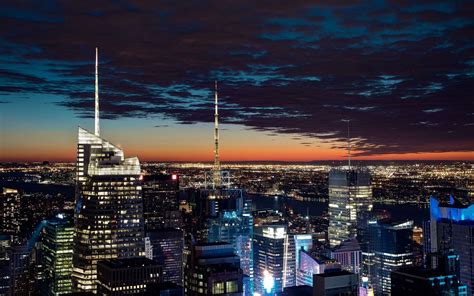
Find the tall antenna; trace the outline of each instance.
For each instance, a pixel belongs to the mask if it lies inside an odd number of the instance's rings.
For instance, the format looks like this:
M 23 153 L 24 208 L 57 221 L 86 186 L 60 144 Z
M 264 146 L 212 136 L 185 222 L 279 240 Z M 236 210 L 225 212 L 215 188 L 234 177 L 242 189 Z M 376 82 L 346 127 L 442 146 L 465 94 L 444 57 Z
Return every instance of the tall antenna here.
M 350 132 L 350 120 L 347 120 L 347 134 L 348 150 L 348 165 L 350 171 L 351 165 L 351 149 Z
M 98 78 L 98 49 L 96 46 L 96 51 L 95 70 L 95 134 L 96 136 L 100 136 L 99 116 L 99 97 Z
M 219 127 L 218 106 L 218 100 L 217 81 L 215 81 L 215 109 L 214 120 L 215 118 L 214 139 L 215 144 L 214 153 L 214 161 L 213 180 L 213 184 L 214 188 L 218 188 L 221 187 L 221 169 L 219 157 Z

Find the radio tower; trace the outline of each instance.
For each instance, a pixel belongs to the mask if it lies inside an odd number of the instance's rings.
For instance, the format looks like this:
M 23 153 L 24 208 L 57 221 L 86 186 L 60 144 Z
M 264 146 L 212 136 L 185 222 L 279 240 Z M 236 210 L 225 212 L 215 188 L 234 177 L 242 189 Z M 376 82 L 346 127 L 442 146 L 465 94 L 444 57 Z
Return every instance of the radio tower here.
M 219 157 L 219 131 L 218 102 L 217 81 L 215 81 L 215 109 L 214 120 L 215 118 L 214 139 L 215 144 L 214 153 L 214 158 L 213 179 L 213 185 L 214 189 L 222 187 L 221 186 L 221 167 Z
M 349 171 L 351 168 L 351 149 L 350 132 L 350 120 L 347 120 L 347 134 L 348 150 L 348 165 Z
M 100 135 L 99 116 L 99 98 L 98 79 L 98 49 L 96 46 L 96 51 L 95 70 L 95 134 L 98 138 Z

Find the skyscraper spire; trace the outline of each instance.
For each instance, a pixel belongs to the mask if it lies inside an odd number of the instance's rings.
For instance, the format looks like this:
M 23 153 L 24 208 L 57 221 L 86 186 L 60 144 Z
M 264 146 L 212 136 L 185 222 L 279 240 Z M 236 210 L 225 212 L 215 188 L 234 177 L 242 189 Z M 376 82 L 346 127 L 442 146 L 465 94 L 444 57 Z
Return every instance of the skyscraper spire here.
M 348 164 L 349 170 L 351 167 L 351 150 L 350 133 L 350 120 L 347 120 L 347 134 L 348 150 Z
M 100 136 L 99 116 L 99 97 L 98 78 L 98 49 L 96 46 L 96 51 L 95 70 L 95 134 L 96 136 Z
M 219 157 L 219 131 L 218 102 L 217 81 L 215 81 L 215 112 L 214 117 L 215 121 L 214 134 L 214 140 L 215 144 L 214 153 L 214 158 L 213 179 L 213 184 L 214 188 L 217 188 L 221 187 L 221 169 Z

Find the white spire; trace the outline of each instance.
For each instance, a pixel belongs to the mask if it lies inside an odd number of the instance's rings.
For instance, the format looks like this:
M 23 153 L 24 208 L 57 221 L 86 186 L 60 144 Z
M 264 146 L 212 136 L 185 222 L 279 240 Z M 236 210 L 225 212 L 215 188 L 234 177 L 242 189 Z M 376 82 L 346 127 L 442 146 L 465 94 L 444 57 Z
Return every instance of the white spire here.
M 350 132 L 350 120 L 347 120 L 347 134 L 348 150 L 348 164 L 349 170 L 351 167 L 351 149 Z
M 215 81 L 215 109 L 214 120 L 215 118 L 214 139 L 215 144 L 214 153 L 214 161 L 213 180 L 213 184 L 214 188 L 218 188 L 221 187 L 221 169 L 219 157 L 219 127 L 218 106 L 218 98 L 217 85 L 217 81 Z
M 96 51 L 95 70 L 95 134 L 96 136 L 100 136 L 99 116 L 99 97 L 98 78 L 98 49 L 96 46 Z

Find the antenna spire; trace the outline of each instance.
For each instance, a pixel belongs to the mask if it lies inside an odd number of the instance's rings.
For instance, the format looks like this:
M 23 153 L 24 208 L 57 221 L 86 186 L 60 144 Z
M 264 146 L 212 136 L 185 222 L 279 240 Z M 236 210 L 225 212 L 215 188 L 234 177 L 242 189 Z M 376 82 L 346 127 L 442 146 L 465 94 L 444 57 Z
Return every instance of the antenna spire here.
M 347 120 L 347 134 L 348 150 L 348 164 L 349 170 L 351 167 L 351 146 L 350 129 L 350 120 Z
M 94 115 L 95 121 L 95 134 L 96 136 L 100 136 L 99 116 L 99 97 L 98 78 L 98 47 L 96 47 L 96 51 L 95 68 L 95 117 Z
M 218 105 L 218 96 L 217 79 L 215 82 L 215 112 L 214 116 L 215 122 L 214 120 L 215 125 L 214 130 L 214 140 L 215 144 L 214 151 L 214 161 L 213 182 L 214 188 L 218 188 L 221 187 L 221 167 L 219 157 L 219 126 Z

